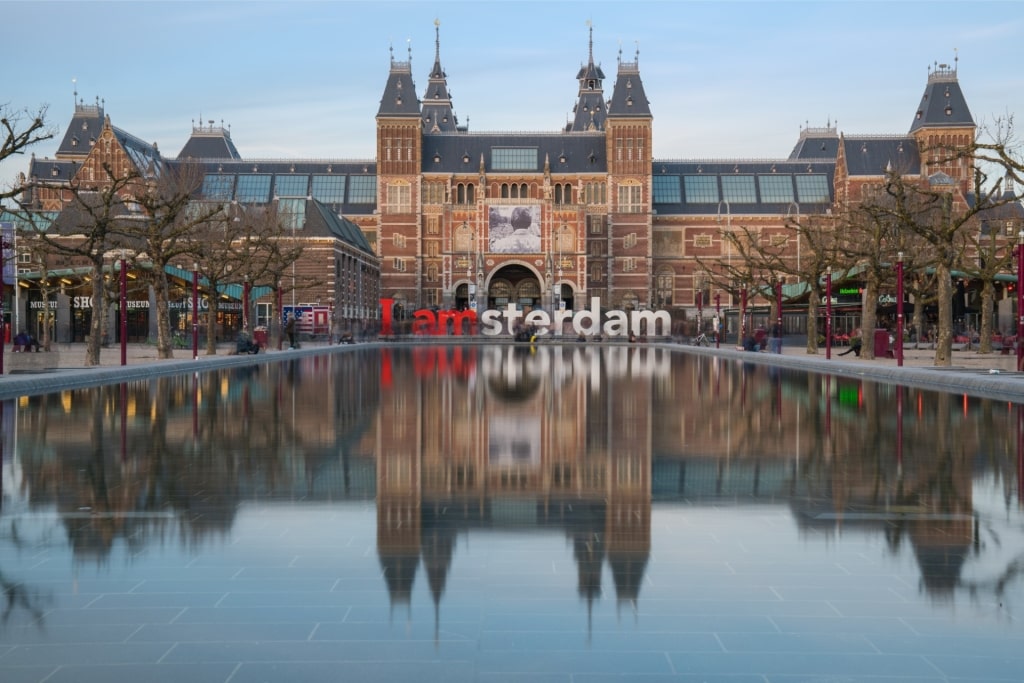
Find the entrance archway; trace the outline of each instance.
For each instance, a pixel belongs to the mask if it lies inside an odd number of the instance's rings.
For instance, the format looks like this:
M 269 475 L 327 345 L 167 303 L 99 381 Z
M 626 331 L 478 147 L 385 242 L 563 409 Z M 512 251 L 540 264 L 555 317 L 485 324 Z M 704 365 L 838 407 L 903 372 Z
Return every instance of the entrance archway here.
M 531 268 L 522 264 L 509 264 L 494 272 L 488 285 L 487 298 L 487 308 L 502 308 L 513 302 L 520 308 L 539 308 L 542 303 L 541 294 L 542 290 L 539 277 Z

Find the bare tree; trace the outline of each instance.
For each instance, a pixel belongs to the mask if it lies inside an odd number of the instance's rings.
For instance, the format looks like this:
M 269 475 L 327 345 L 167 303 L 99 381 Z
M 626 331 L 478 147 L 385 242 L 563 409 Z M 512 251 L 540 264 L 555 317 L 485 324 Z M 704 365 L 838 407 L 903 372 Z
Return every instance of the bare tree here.
M 954 326 L 952 276 L 954 271 L 965 264 L 964 255 L 970 245 L 968 236 L 986 212 L 1013 201 L 1013 194 L 1002 192 L 1002 177 L 992 183 L 982 166 L 976 164 L 973 169 L 971 189 L 972 198 L 965 197 L 950 176 L 938 173 L 922 180 L 910 180 L 898 172 L 890 172 L 887 176 L 886 191 L 892 201 L 891 216 L 895 230 L 915 235 L 928 244 L 935 256 L 935 267 L 937 282 L 938 331 L 935 347 L 934 366 L 949 366 L 952 362 L 952 343 Z M 958 158 L 972 153 L 968 150 L 953 150 L 950 158 Z M 922 155 L 930 152 L 922 149 Z
M 915 314 L 918 326 L 923 324 L 923 311 L 924 293 L 935 279 L 927 275 L 934 272 L 934 251 L 914 233 L 899 229 L 897 201 L 881 187 L 866 187 L 861 202 L 846 207 L 841 215 L 840 229 L 845 235 L 844 247 L 849 276 L 859 278 L 864 282 L 863 303 L 861 319 L 862 348 L 861 355 L 868 359 L 874 358 L 874 345 L 871 337 L 878 326 L 877 311 L 879 295 L 885 289 L 893 289 L 895 282 L 895 263 L 902 257 L 905 271 L 914 275 L 906 281 L 911 285 L 908 289 L 915 297 Z
M 40 142 L 53 138 L 57 130 L 45 122 L 48 106 L 43 106 L 33 113 L 28 110 L 15 110 L 6 105 L 0 105 L 0 163 L 14 156 L 24 154 L 27 149 Z M 22 180 L 7 187 L 0 187 L 0 201 L 17 197 L 24 189 Z
M 202 184 L 203 169 L 194 163 L 163 166 L 159 175 L 149 181 L 146 191 L 140 192 L 135 199 L 142 208 L 135 230 L 141 251 L 140 260 L 144 259 L 152 266 L 145 270 L 148 280 L 154 289 L 156 308 L 158 358 L 173 358 L 173 341 L 171 333 L 169 309 L 170 289 L 166 267 L 180 261 L 193 252 L 192 246 L 196 234 L 210 227 L 225 216 L 224 208 L 221 204 L 194 202 L 193 197 Z M 211 248 L 216 253 L 220 248 Z
M 92 311 L 85 363 L 90 367 L 100 363 L 100 350 L 104 340 L 107 294 L 104 274 L 106 261 L 137 245 L 134 226 L 138 212 L 130 198 L 134 193 L 140 178 L 137 171 L 132 170 L 124 174 L 116 174 L 108 162 L 102 165 L 103 180 L 85 185 L 75 178 L 67 188 L 69 202 L 48 231 L 39 233 L 39 237 L 53 251 L 81 259 L 89 263 L 94 271 L 91 280 L 91 305 Z

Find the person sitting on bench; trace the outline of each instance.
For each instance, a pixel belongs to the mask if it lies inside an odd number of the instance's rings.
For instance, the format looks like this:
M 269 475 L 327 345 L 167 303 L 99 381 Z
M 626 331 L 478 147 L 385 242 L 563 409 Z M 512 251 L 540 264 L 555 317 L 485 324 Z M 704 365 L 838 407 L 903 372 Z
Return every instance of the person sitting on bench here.
M 22 351 L 26 352 L 31 351 L 39 352 L 41 349 L 41 344 L 25 331 L 23 329 L 15 338 L 13 341 L 13 349 L 15 352 Z

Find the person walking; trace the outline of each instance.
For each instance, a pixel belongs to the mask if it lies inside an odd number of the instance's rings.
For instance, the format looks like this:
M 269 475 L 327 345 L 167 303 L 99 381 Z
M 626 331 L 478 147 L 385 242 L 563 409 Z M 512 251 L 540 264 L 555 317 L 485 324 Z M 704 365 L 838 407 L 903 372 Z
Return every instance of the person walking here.
M 849 353 L 853 353 L 855 355 L 859 358 L 860 356 L 860 347 L 861 343 L 859 334 L 855 337 L 850 337 L 850 347 L 838 355 L 845 355 Z

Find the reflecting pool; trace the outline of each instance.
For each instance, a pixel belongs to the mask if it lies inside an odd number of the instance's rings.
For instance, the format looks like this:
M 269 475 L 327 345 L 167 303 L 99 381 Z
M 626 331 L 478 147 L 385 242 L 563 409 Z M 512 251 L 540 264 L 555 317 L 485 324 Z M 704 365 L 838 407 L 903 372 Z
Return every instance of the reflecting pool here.
M 589 682 L 1020 681 L 1024 676 L 1024 535 L 1022 405 L 793 371 L 644 345 L 356 347 L 299 359 L 3 401 L 2 503 L 0 518 L 0 681 L 249 683 L 254 681 Z

